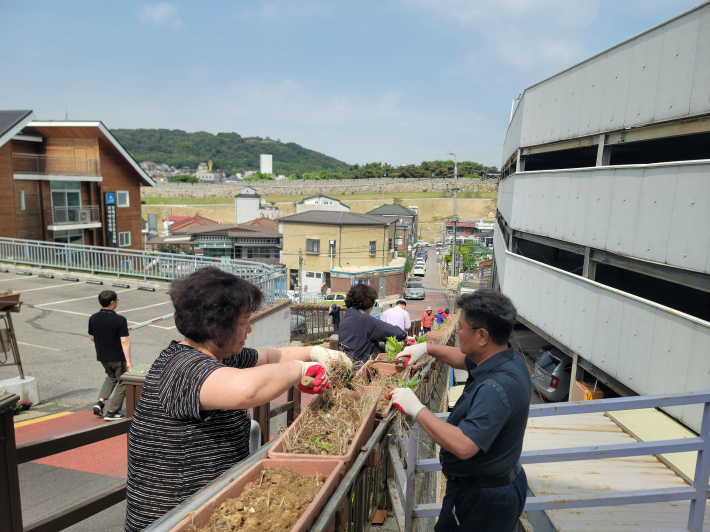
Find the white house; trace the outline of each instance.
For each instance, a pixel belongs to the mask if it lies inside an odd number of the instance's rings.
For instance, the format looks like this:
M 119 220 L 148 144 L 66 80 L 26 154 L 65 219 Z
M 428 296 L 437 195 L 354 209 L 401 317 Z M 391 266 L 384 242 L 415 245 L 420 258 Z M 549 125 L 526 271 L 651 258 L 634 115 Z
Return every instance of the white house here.
M 305 212 L 314 210 L 344 212 L 350 212 L 350 207 L 335 199 L 319 194 L 319 195 L 306 198 L 295 204 L 295 214 L 299 214 Z

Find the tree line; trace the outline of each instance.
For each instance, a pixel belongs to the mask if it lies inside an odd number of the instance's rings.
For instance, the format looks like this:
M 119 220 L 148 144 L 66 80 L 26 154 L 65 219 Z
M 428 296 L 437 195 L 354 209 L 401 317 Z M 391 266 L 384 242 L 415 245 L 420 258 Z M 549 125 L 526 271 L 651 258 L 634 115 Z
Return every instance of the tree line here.
M 360 165 L 356 164 L 349 166 L 346 172 L 332 172 L 326 171 L 306 173 L 295 172 L 287 177 L 291 180 L 303 179 L 310 180 L 346 179 L 406 178 L 439 178 L 453 176 L 455 165 L 453 160 L 439 160 L 437 161 L 425 161 L 418 165 L 408 165 L 395 167 L 387 163 L 375 162 Z M 498 172 L 496 166 L 487 166 L 471 161 L 463 161 L 458 164 L 457 170 L 459 177 L 468 178 L 480 178 L 490 172 Z

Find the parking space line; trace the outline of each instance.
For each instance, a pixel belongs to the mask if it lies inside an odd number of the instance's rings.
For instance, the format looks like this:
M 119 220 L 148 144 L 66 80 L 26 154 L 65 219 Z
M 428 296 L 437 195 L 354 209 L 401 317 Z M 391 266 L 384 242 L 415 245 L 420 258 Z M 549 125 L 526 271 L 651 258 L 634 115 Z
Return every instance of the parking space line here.
M 99 295 L 94 295 L 90 296 L 72 299 L 60 301 L 51 302 L 35 305 L 33 306 L 36 308 L 44 307 L 44 306 L 76 301 L 96 298 Z M 121 290 L 115 293 L 121 293 L 129 291 L 134 291 L 138 289 L 132 288 L 130 289 Z M 76 286 L 75 284 L 71 286 Z
M 50 289 L 50 288 L 69 287 L 75 287 L 78 285 L 64 283 L 63 284 L 37 288 L 26 290 L 22 290 L 22 293 L 39 290 Z
M 167 301 L 165 302 L 159 303 L 147 306 L 136 308 L 123 310 L 119 309 L 117 309 L 117 313 L 122 314 L 128 312 L 145 309 L 154 307 L 158 306 L 172 303 L 171 301 Z
M 16 342 L 20 345 L 30 346 L 33 347 L 50 350 L 55 351 L 60 351 L 59 349 L 42 346 L 17 341 L 19 342 Z
M 53 312 L 57 312 L 83 316 L 87 317 L 91 317 L 91 314 L 82 313 L 78 312 L 60 309 L 46 308 L 42 308 L 42 310 L 47 310 Z M 170 330 L 175 328 L 175 326 L 170 327 L 166 327 L 155 325 L 149 325 L 149 327 L 159 328 L 165 330 Z M 130 321 L 126 320 L 128 324 L 137 324 L 142 322 Z M 40 345 L 36 347 L 41 347 Z
M 21 276 L 14 278 L 0 279 L 0 282 L 11 281 L 17 281 L 28 280 L 37 279 L 37 277 L 33 276 Z

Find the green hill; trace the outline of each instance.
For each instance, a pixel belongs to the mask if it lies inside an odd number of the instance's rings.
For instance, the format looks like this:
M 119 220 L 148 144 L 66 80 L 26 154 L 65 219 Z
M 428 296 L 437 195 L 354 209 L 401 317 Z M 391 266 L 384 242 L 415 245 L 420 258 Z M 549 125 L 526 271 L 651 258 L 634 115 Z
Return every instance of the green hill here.
M 349 167 L 346 163 L 294 143 L 285 143 L 267 138 L 252 137 L 244 138 L 236 133 L 219 133 L 215 135 L 205 132 L 188 133 L 180 130 L 152 129 L 117 129 L 111 131 L 137 162 L 148 160 L 177 167 L 187 166 L 194 169 L 201 162 L 213 161 L 213 167 L 231 173 L 259 169 L 260 154 L 273 154 L 273 173 L 289 176 L 297 172 L 306 173 L 326 171 L 331 172 L 346 172 Z

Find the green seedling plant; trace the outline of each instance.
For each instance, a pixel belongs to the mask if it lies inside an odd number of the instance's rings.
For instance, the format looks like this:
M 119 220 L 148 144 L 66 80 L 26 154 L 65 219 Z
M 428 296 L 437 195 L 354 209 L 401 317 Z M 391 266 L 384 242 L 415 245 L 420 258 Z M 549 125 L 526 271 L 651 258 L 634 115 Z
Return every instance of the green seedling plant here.
M 321 436 L 319 437 L 315 437 L 308 440 L 309 444 L 317 448 L 320 448 L 328 450 L 332 450 L 332 447 L 325 444 L 321 443 L 321 440 L 324 438 Z
M 396 356 L 402 351 L 403 347 L 403 342 L 398 341 L 395 337 L 388 337 L 386 341 L 386 356 L 388 361 L 394 361 Z
M 419 376 L 417 375 L 405 381 L 405 380 L 399 377 L 398 376 L 398 380 L 401 388 L 407 388 L 414 389 L 418 386 L 419 382 Z
M 416 343 L 424 343 L 427 341 L 427 337 L 424 335 L 420 335 L 422 336 L 417 336 L 415 339 Z

